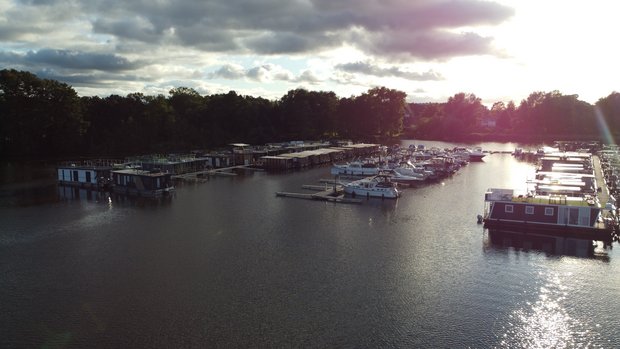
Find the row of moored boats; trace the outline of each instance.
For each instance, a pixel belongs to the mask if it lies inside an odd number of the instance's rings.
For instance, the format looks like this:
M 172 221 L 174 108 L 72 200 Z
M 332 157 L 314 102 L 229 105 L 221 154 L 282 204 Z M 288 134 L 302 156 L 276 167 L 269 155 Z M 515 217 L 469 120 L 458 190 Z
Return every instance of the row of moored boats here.
M 342 164 L 333 164 L 331 171 L 331 175 L 338 176 L 340 180 L 354 179 L 343 184 L 345 193 L 355 196 L 370 197 L 395 198 L 399 197 L 401 192 L 398 188 L 399 185 L 414 186 L 431 181 L 440 179 L 455 173 L 463 166 L 472 161 L 481 161 L 485 154 L 481 148 L 469 149 L 462 147 L 456 147 L 452 149 L 426 148 L 422 145 L 405 148 L 395 147 L 390 149 L 384 148 L 381 157 L 358 160 Z

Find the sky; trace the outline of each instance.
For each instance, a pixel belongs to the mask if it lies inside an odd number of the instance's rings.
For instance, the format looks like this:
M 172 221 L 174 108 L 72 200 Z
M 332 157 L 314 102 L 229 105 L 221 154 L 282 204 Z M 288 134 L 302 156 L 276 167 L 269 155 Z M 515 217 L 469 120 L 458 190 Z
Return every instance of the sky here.
M 501 101 L 518 103 L 534 91 L 577 94 L 581 100 L 592 103 L 620 89 L 620 47 L 618 43 L 620 2 L 604 0 L 293 0 L 0 0 L 0 68 L 28 71 L 42 78 L 54 79 L 69 84 L 82 96 L 126 95 L 137 92 L 149 95 L 168 94 L 174 87 L 189 87 L 204 95 L 223 93 L 233 90 L 240 94 L 276 100 L 297 87 L 317 91 L 333 91 L 340 97 L 357 96 L 378 85 L 406 92 L 408 102 L 443 102 L 459 92 L 473 93 L 488 105 Z

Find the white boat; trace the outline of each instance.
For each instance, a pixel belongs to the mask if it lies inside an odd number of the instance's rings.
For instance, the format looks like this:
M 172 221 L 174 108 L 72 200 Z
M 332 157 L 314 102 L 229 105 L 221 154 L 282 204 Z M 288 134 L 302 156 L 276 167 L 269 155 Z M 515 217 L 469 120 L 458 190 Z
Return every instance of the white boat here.
M 401 163 L 398 167 L 393 168 L 394 172 L 401 176 L 412 177 L 418 178 L 420 180 L 425 180 L 429 178 L 433 175 L 433 171 L 425 169 L 423 166 L 414 164 L 409 161 L 405 163 Z
M 396 171 L 396 169 L 384 169 L 380 173 L 390 176 L 390 181 L 400 184 L 411 186 L 416 186 L 425 183 L 427 177 L 417 176 L 410 176 L 402 174 Z
M 379 169 L 376 164 L 372 163 L 364 163 L 357 161 L 344 164 L 335 164 L 332 166 L 331 173 L 333 175 L 342 175 L 365 176 L 370 176 L 379 174 Z
M 389 176 L 385 175 L 378 175 L 374 176 L 351 182 L 344 185 L 344 192 L 355 196 L 372 197 L 387 198 L 396 198 L 400 196 L 400 193 L 397 189 L 395 183 L 391 181 Z
M 470 150 L 470 152 L 469 157 L 470 161 L 482 161 L 482 158 L 486 156 L 481 147 L 475 147 L 474 149 Z

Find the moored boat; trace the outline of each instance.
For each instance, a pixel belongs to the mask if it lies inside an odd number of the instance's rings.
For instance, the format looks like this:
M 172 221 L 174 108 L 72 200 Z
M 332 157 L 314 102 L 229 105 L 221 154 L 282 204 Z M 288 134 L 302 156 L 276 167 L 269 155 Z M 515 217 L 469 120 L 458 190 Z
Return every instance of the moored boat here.
M 331 173 L 333 175 L 341 175 L 364 176 L 370 176 L 379 174 L 379 167 L 374 163 L 368 162 L 364 163 L 357 161 L 344 164 L 335 164 L 332 166 Z
M 344 185 L 344 189 L 345 193 L 355 196 L 375 197 L 384 198 L 396 198 L 400 196 L 400 193 L 396 187 L 395 183 L 391 181 L 390 176 L 381 174 L 378 175 L 351 182 Z
M 516 195 L 512 189 L 504 189 L 494 188 L 488 190 L 485 194 L 484 223 L 486 228 L 503 230 L 514 229 L 527 233 L 541 233 L 601 240 L 607 240 L 611 239 L 613 228 L 602 214 L 600 204 L 595 196 L 572 197 L 567 195 L 540 195 L 532 193 L 524 195 Z
M 469 160 L 472 161 L 482 161 L 482 160 L 486 155 L 482 149 L 481 147 L 476 147 L 471 150 L 470 151 L 469 156 Z
M 381 174 L 388 175 L 391 181 L 400 184 L 410 186 L 416 186 L 426 182 L 426 177 L 416 176 L 409 176 L 396 171 L 396 169 L 385 169 L 381 171 Z
M 116 193 L 146 197 L 158 197 L 169 194 L 174 191 L 170 173 L 164 173 L 158 170 L 147 171 L 139 169 L 129 169 L 112 171 L 113 181 L 114 186 L 113 189 Z

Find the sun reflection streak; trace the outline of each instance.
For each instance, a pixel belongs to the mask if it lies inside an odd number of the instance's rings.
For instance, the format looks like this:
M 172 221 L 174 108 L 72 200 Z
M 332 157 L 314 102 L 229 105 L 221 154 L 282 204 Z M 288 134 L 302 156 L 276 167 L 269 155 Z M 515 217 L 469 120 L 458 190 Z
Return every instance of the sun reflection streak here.
M 597 125 L 602 136 L 604 141 L 608 143 L 609 144 L 615 144 L 615 142 L 613 138 L 613 136 L 605 119 L 605 117 L 602 112 L 598 106 L 595 106 L 594 108 L 597 121 Z
M 570 316 L 564 304 L 568 295 L 568 287 L 563 284 L 561 275 L 557 274 L 542 276 L 548 278 L 538 290 L 538 298 L 533 302 L 526 302 L 509 316 L 509 320 L 503 328 L 504 333 L 500 338 L 499 348 L 562 348 L 589 347 L 596 332 L 588 329 L 588 324 Z M 570 279 L 570 275 L 566 274 L 566 278 Z

